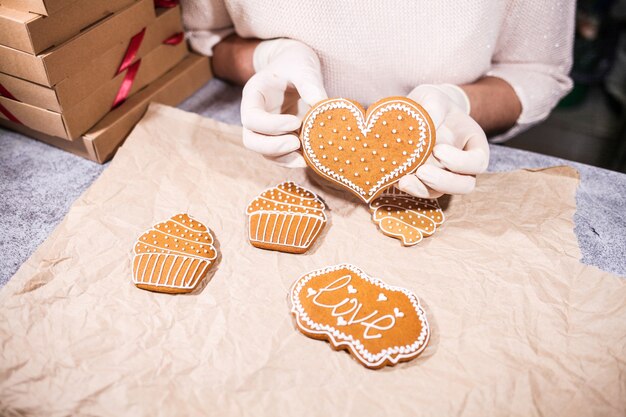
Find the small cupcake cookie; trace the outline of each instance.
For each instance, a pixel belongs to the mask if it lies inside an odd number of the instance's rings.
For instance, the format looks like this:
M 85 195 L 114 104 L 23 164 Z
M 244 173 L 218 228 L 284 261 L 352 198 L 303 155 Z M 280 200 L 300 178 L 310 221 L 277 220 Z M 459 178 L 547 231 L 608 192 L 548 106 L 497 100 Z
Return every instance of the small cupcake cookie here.
M 378 279 L 370 277 L 357 267 L 347 264 L 342 264 L 310 272 L 296 281 L 290 292 L 291 310 L 295 317 L 298 328 L 303 334 L 315 339 L 328 340 L 335 349 L 344 349 L 351 353 L 360 363 L 369 368 L 376 369 L 414 359 L 426 348 L 430 335 L 429 323 L 417 297 L 410 291 L 403 288 L 390 286 Z
M 327 99 L 313 106 L 304 118 L 300 136 L 305 161 L 318 174 L 350 190 L 366 203 L 370 202 L 384 190 L 394 184 L 403 176 L 413 172 L 427 160 L 435 144 L 435 127 L 429 115 L 419 104 L 405 97 L 391 97 L 380 100 L 365 111 L 359 103 L 341 98 Z
M 203 224 L 187 214 L 178 214 L 165 221 L 157 224 L 143 234 L 138 238 L 134 247 L 133 272 L 133 282 L 139 288 L 151 291 L 174 294 L 181 293 L 187 293 L 193 291 L 208 271 L 212 267 L 217 256 L 217 249 L 213 246 L 214 240 L 209 229 Z
M 381 196 L 371 202 L 369 206 L 372 213 L 372 218 L 385 235 L 399 239 L 404 246 L 412 246 L 417 244 L 426 236 L 431 236 L 444 221 L 444 214 L 436 199 L 426 199 L 414 197 L 396 188 L 392 187 L 384 191 Z
M 307 251 L 318 237 L 325 225 L 327 220 L 324 202 L 314 193 L 291 182 L 285 182 L 265 191 L 248 205 L 247 212 L 249 219 L 249 239 L 252 245 L 259 248 L 299 254 Z

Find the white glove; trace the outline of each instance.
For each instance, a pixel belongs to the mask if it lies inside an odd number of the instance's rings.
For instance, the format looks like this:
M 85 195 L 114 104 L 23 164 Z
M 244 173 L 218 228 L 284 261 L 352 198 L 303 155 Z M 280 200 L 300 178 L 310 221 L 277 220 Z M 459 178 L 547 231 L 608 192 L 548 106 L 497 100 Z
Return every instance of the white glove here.
M 310 106 L 328 97 L 323 85 L 319 58 L 311 48 L 300 42 L 288 39 L 278 39 L 261 42 L 254 50 L 253 63 L 256 73 L 246 84 L 243 90 L 241 109 L 244 146 L 284 166 L 293 167 L 306 167 L 302 154 L 296 151 L 300 148 L 300 142 L 296 131 L 300 128 L 303 117 Z
M 400 189 L 417 197 L 436 198 L 444 194 L 468 194 L 475 188 L 476 176 L 486 170 L 489 160 L 489 148 L 486 136 L 481 127 L 469 116 L 470 104 L 466 94 L 460 87 L 450 84 L 420 85 L 407 96 L 426 108 L 436 126 L 436 144 L 430 157 L 414 174 L 404 176 L 397 184 Z

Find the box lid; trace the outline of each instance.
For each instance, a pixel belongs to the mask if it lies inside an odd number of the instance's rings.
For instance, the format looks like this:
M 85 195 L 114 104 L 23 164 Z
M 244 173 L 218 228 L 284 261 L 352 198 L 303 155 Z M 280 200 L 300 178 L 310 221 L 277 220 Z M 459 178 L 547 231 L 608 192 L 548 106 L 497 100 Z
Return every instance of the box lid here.
M 31 12 L 46 16 L 51 15 L 78 0 L 1 0 L 0 5 L 16 10 L 27 12 Z
M 35 13 L 18 11 L 0 6 L 0 44 L 32 54 L 37 54 L 55 45 L 59 45 L 90 25 L 132 4 L 136 0 L 111 0 L 94 2 L 90 0 L 79 0 L 72 3 L 55 14 L 47 17 Z

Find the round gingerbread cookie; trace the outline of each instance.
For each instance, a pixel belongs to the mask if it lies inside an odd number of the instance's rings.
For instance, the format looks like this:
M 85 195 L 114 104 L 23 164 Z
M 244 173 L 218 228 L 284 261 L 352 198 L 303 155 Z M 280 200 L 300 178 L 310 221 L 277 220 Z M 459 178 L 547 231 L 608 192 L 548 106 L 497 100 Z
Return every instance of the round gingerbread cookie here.
M 300 135 L 305 162 L 318 174 L 350 190 L 367 203 L 377 197 L 381 192 L 395 183 L 403 176 L 413 172 L 427 160 L 435 144 L 435 127 L 428 113 L 417 103 L 407 97 L 390 97 L 381 100 L 371 106 L 365 111 L 359 103 L 344 98 L 335 98 L 322 101 L 311 108 L 304 119 Z
M 133 282 L 139 288 L 151 291 L 174 294 L 179 293 L 187 293 L 193 291 L 212 266 L 217 256 L 217 251 L 213 244 L 214 240 L 210 230 L 203 224 L 187 214 L 182 213 L 173 216 L 169 219 L 155 225 L 144 233 L 138 238 L 134 247 L 133 272 Z
M 390 286 L 376 278 L 372 278 L 355 266 L 348 264 L 340 264 L 311 272 L 303 276 L 295 282 L 290 292 L 291 310 L 295 317 L 298 329 L 308 337 L 329 341 L 333 348 L 346 350 L 363 365 L 373 370 L 413 359 L 425 349 L 430 336 L 430 330 L 426 315 L 420 304 L 419 299 L 410 291 L 404 288 Z

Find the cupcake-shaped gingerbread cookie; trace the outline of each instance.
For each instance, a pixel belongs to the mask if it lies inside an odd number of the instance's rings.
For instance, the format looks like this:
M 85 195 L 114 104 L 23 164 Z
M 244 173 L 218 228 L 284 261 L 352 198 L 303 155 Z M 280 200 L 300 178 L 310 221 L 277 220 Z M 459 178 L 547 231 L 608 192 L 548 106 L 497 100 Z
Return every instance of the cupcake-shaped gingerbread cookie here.
M 292 253 L 304 253 L 309 249 L 321 232 L 326 223 L 325 205 L 321 199 L 314 193 L 291 182 L 285 182 L 265 191 L 248 205 L 247 212 L 249 219 L 249 239 L 252 245 L 259 248 Z
M 173 294 L 178 293 L 187 293 L 193 291 L 212 266 L 217 256 L 217 251 L 213 244 L 214 240 L 210 230 L 203 224 L 187 214 L 178 214 L 165 221 L 157 224 L 138 238 L 134 247 L 133 272 L 133 281 L 136 286 L 142 289 Z

